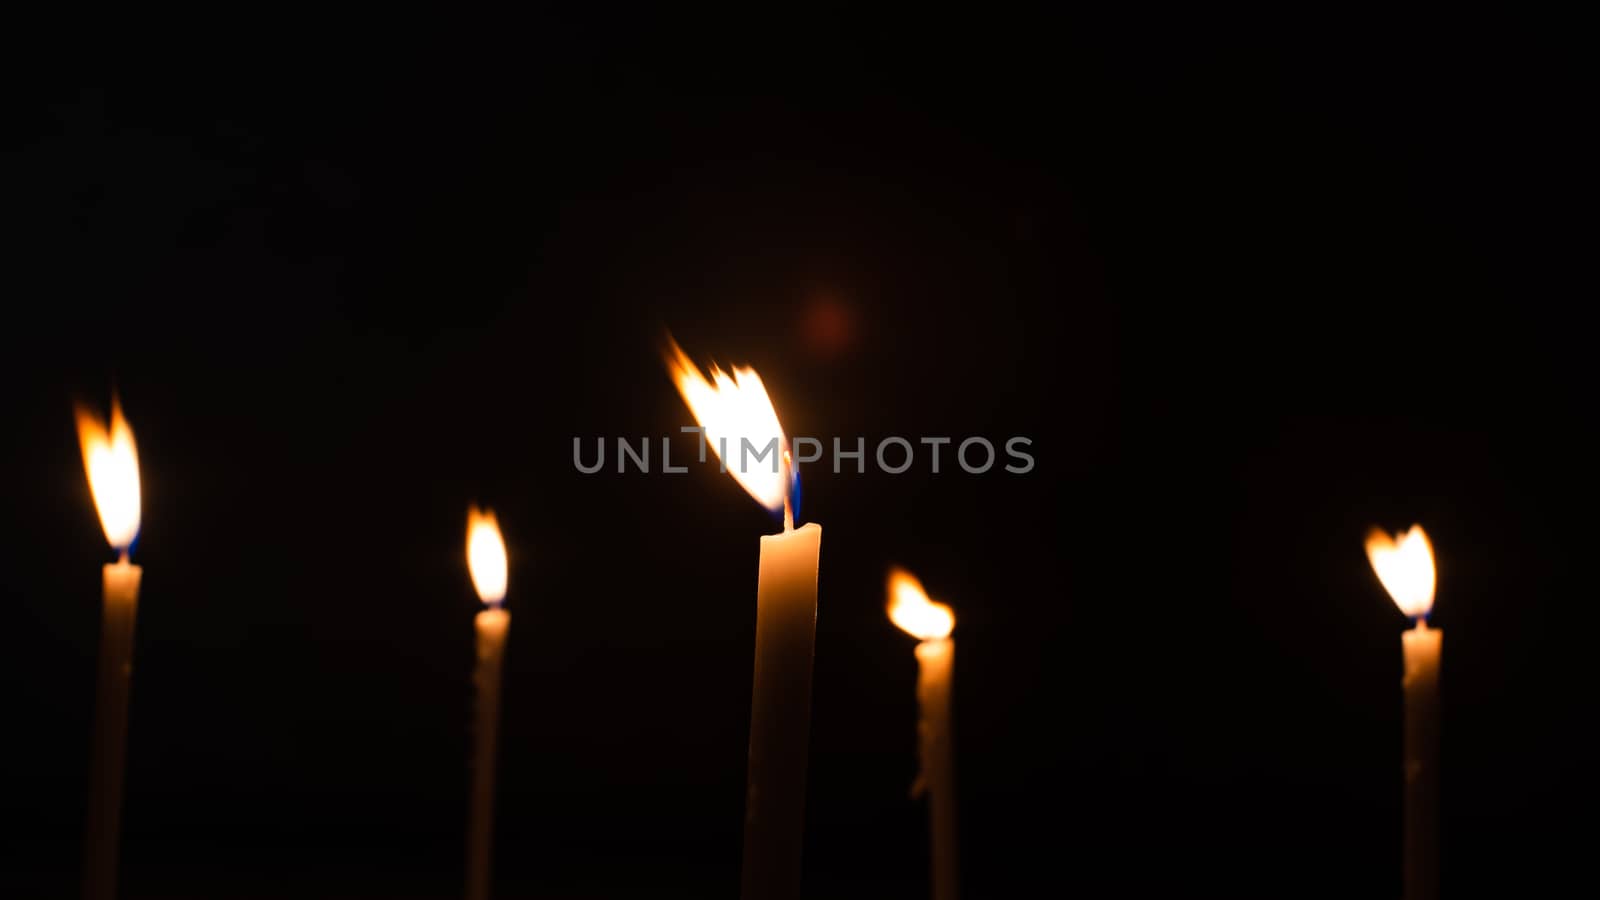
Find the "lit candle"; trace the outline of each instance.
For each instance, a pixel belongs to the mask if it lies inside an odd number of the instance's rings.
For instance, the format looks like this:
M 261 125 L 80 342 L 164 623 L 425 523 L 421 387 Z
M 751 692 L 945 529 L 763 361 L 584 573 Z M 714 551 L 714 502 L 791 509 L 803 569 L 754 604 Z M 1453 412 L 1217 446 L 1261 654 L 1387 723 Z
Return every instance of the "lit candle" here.
M 760 538 L 755 651 L 741 886 L 743 900 L 790 900 L 799 896 L 821 527 L 812 522 L 795 529 L 791 501 L 793 469 L 787 441 L 760 377 L 750 368 L 735 368 L 730 376 L 713 366 L 710 381 L 674 342 L 667 356 L 668 369 L 709 444 L 728 472 L 755 499 L 774 513 L 783 510 L 784 532 Z
M 914 796 L 929 796 L 932 896 L 937 900 L 956 900 L 959 893 L 954 757 L 951 713 L 954 643 L 950 636 L 954 626 L 954 614 L 947 605 L 929 600 L 918 579 L 901 569 L 892 569 L 888 585 L 888 615 L 893 624 L 920 640 L 915 652 L 919 665 L 918 689 L 919 719 L 918 724 L 920 771 L 912 789 Z
M 1378 578 L 1403 613 L 1415 620 L 1415 626 L 1403 633 L 1404 757 L 1403 897 L 1407 900 L 1434 900 L 1438 895 L 1438 822 L 1439 676 L 1442 648 L 1442 630 L 1430 628 L 1427 621 L 1435 596 L 1436 572 L 1430 542 L 1420 526 L 1392 537 L 1379 529 L 1372 529 L 1366 541 L 1367 553 Z
M 507 561 L 504 543 L 493 511 L 481 512 L 474 506 L 469 509 L 467 552 L 470 575 L 479 597 L 487 607 L 476 615 L 475 719 L 474 750 L 468 836 L 468 863 L 466 897 L 470 900 L 486 900 L 490 894 L 490 869 L 497 734 L 499 718 L 501 673 L 510 615 L 502 606 L 507 586 Z
M 140 481 L 134 437 L 114 397 L 109 427 L 95 414 L 79 406 L 76 415 L 81 448 L 91 491 L 106 537 L 120 558 L 103 569 L 103 615 L 98 663 L 99 669 L 89 782 L 84 892 L 87 900 L 105 900 L 114 896 L 116 889 L 128 698 L 132 667 L 134 629 L 142 568 L 129 563 L 129 552 L 140 526 Z

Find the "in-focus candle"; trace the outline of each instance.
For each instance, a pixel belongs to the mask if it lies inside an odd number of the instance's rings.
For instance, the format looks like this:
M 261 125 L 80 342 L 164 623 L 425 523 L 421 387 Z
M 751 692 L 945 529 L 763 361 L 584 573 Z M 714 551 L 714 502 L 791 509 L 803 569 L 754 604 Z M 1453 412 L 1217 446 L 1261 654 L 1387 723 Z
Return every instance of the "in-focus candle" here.
M 761 537 L 757 595 L 756 636 L 741 882 L 743 900 L 796 900 L 800 892 L 806 782 L 821 526 L 812 522 L 795 529 L 791 497 L 796 478 L 786 438 L 759 375 L 750 368 L 735 368 L 731 375 L 713 366 L 709 380 L 674 342 L 666 355 L 668 370 L 711 449 L 728 473 L 755 499 L 773 513 L 783 512 L 783 532 Z

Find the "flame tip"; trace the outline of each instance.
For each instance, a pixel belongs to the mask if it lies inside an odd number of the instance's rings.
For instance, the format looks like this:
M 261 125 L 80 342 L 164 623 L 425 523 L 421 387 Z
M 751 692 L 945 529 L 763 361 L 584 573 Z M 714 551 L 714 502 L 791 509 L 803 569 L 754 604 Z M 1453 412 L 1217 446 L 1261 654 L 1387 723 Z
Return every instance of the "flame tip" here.
M 137 536 L 140 525 L 140 478 L 136 442 L 132 430 L 123 414 L 119 396 L 113 391 L 110 418 L 104 420 L 93 406 L 85 403 L 75 403 L 76 425 L 89 486 L 108 543 L 125 555 Z
M 498 608 L 503 602 L 507 586 L 507 555 L 503 537 L 493 510 L 480 508 L 476 503 L 469 505 L 466 549 L 470 576 L 481 601 L 492 608 Z
M 888 617 L 898 628 L 924 641 L 945 639 L 954 630 L 955 618 L 952 609 L 946 604 L 929 599 L 919 580 L 906 570 L 897 566 L 891 566 L 888 578 Z
M 782 461 L 788 442 L 759 374 L 750 367 L 734 366 L 727 372 L 713 363 L 707 371 L 696 364 L 668 333 L 664 356 L 668 373 L 696 421 L 713 454 L 722 460 L 724 468 L 761 505 L 773 511 L 783 508 L 788 496 L 788 467 Z
M 1437 583 L 1437 574 L 1431 543 L 1421 525 L 1413 524 L 1409 529 L 1392 534 L 1378 527 L 1370 528 L 1366 541 L 1366 551 L 1375 573 L 1388 594 L 1404 614 L 1422 622 L 1432 609 Z

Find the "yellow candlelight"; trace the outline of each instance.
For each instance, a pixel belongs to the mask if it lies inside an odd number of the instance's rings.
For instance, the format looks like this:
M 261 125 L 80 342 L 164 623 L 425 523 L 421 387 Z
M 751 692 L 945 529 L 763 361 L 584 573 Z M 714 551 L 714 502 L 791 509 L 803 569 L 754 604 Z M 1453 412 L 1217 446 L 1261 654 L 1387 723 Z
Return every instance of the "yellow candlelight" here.
M 723 467 L 756 500 L 771 511 L 784 510 L 784 532 L 760 537 L 755 653 L 741 885 L 743 900 L 791 900 L 799 894 L 821 527 L 812 522 L 795 529 L 790 498 L 792 464 L 785 435 L 759 375 L 751 368 L 735 368 L 730 375 L 713 366 L 709 380 L 674 342 L 665 358 L 671 377 Z
M 1420 525 L 1392 536 L 1376 528 L 1369 533 L 1366 544 L 1367 554 L 1380 581 L 1402 612 L 1416 621 L 1415 627 L 1403 632 L 1404 763 L 1403 897 L 1407 900 L 1435 900 L 1438 895 L 1438 830 L 1439 674 L 1442 651 L 1442 630 L 1428 627 L 1427 618 L 1433 606 L 1436 584 L 1436 569 L 1430 542 Z
M 468 866 L 466 895 L 469 900 L 487 900 L 490 894 L 490 871 L 497 736 L 499 717 L 501 673 L 511 614 L 502 608 L 507 586 L 507 560 L 505 547 L 494 512 L 469 507 L 467 546 L 468 569 L 479 598 L 487 606 L 475 618 L 476 639 L 474 756 L 468 830 Z
M 133 433 L 122 413 L 119 401 L 114 398 L 109 424 L 82 406 L 76 410 L 77 428 L 88 481 L 104 533 L 120 559 L 103 569 L 103 617 L 99 652 L 95 718 L 91 750 L 84 889 L 87 900 L 109 900 L 116 892 L 128 701 L 132 668 L 134 633 L 142 569 L 129 561 L 131 546 L 140 528 L 141 496 L 137 454 Z
M 915 651 L 919 666 L 917 694 L 919 707 L 918 737 L 921 770 L 913 787 L 913 795 L 929 795 L 931 872 L 934 900 L 957 900 L 959 892 L 954 756 L 951 718 L 954 642 L 950 637 L 956 620 L 949 606 L 930 600 L 919 581 L 904 569 L 891 569 L 888 584 L 888 617 L 897 626 L 920 641 Z

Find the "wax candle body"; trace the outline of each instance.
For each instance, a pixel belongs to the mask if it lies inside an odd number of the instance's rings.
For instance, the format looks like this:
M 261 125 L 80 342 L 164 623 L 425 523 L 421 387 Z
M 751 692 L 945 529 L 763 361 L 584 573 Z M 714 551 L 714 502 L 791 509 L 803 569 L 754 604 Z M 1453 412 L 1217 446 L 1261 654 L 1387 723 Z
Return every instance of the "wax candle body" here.
M 741 890 L 743 900 L 792 900 L 799 896 L 817 588 L 821 527 L 814 522 L 800 528 L 761 538 L 754 672 Z
M 1436 900 L 1438 893 L 1438 826 L 1439 672 L 1442 648 L 1442 631 L 1420 623 L 1417 627 L 1403 633 L 1404 674 L 1403 681 L 1404 703 L 1404 900 Z
M 918 693 L 920 716 L 919 731 L 923 786 L 929 798 L 931 865 L 934 900 L 956 900 L 959 894 L 953 735 L 951 719 L 951 695 L 954 647 L 953 639 L 945 638 L 922 641 L 915 650 L 919 665 Z
M 468 838 L 468 869 L 466 897 L 470 900 L 486 900 L 489 896 L 497 735 L 499 718 L 501 674 L 510 616 L 503 608 L 482 610 L 476 617 L 477 657 L 474 678 L 476 700 L 475 707 L 474 750 Z
M 91 757 L 84 893 L 86 900 L 107 900 L 115 896 L 116 889 L 128 708 L 137 606 L 142 569 L 125 561 L 106 565 L 103 574 L 103 606 L 95 719 Z

